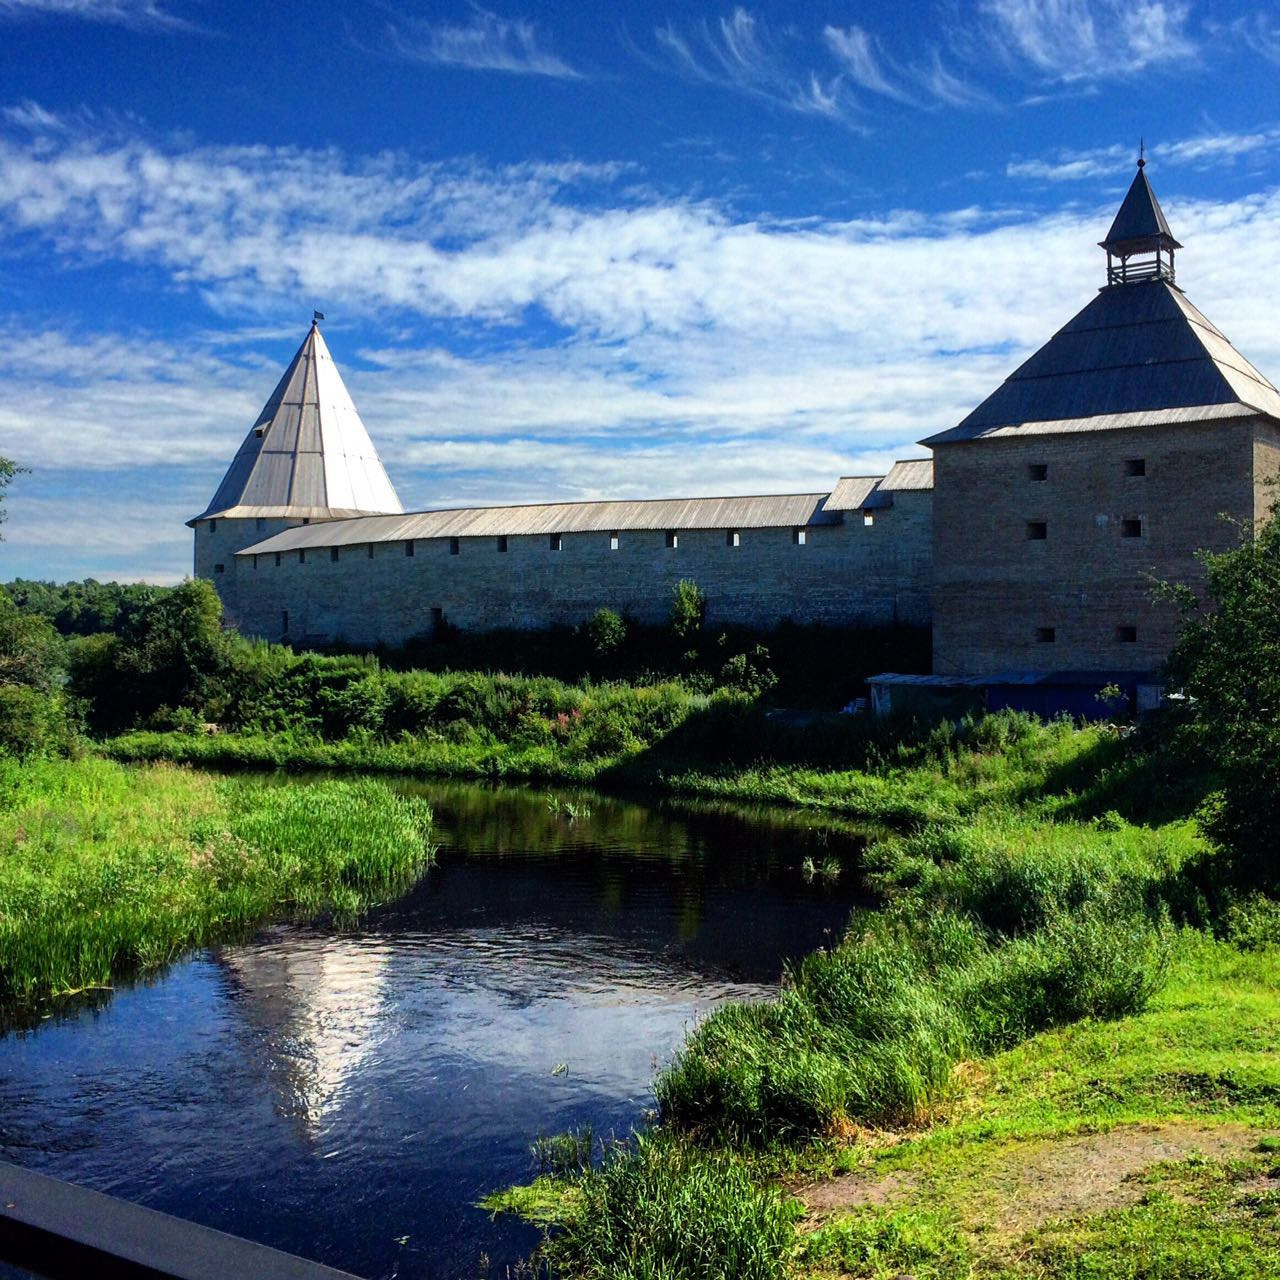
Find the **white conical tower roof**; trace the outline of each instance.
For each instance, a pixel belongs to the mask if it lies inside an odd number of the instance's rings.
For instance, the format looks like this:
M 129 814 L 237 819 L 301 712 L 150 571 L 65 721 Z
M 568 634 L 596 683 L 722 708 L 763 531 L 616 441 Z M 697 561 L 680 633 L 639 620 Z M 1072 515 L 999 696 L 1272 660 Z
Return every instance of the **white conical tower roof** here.
M 197 519 L 253 517 L 328 519 L 367 514 L 399 514 L 404 510 L 315 322 L 240 448 L 207 509 Z

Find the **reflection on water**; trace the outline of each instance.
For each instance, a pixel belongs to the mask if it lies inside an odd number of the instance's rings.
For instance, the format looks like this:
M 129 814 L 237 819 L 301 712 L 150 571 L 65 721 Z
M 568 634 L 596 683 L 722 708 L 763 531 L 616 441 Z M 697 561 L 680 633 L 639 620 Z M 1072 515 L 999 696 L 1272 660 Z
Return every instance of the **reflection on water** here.
M 529 1175 L 531 1138 L 587 1122 L 600 1133 L 629 1131 L 651 1105 L 650 1080 L 693 1020 L 724 998 L 763 998 L 774 992 L 784 958 L 814 947 L 848 918 L 852 886 L 808 886 L 799 872 L 805 854 L 852 853 L 853 836 L 814 819 L 637 804 L 593 795 L 589 820 L 558 818 L 536 792 L 415 785 L 434 805 L 441 848 L 438 865 L 404 898 L 371 911 L 354 931 L 274 924 L 245 945 L 199 953 L 152 982 L 121 991 L 103 1008 L 0 1041 L 0 1156 L 373 1277 L 495 1277 L 536 1242 L 536 1234 L 516 1223 L 492 1222 L 473 1205 L 486 1192 Z

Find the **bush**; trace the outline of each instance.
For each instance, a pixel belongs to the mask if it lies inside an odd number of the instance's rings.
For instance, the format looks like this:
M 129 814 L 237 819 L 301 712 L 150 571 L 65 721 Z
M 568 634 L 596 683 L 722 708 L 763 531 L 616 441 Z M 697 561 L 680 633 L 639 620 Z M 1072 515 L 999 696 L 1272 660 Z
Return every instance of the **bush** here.
M 682 578 L 673 589 L 671 612 L 669 618 L 669 628 L 673 636 L 679 640 L 688 642 L 695 638 L 702 628 L 706 611 L 705 596 L 694 580 Z
M 625 642 L 627 633 L 626 625 L 622 617 L 612 609 L 600 607 L 584 625 L 584 632 L 594 654 L 598 657 L 607 657 L 617 652 Z
M 36 755 L 66 754 L 71 748 L 73 736 L 61 696 L 45 694 L 27 686 L 0 684 L 0 751 L 20 758 Z
M 1199 819 L 1208 836 L 1229 854 L 1237 882 L 1270 890 L 1280 887 L 1280 865 L 1274 855 L 1276 833 L 1280 828 L 1280 510 L 1258 528 L 1245 530 L 1240 546 L 1221 554 L 1201 553 L 1206 575 L 1206 601 L 1185 590 L 1173 592 L 1185 610 L 1182 628 L 1168 662 L 1168 674 L 1189 696 L 1187 715 L 1200 731 L 1206 762 L 1222 780 L 1221 791 L 1205 807 Z

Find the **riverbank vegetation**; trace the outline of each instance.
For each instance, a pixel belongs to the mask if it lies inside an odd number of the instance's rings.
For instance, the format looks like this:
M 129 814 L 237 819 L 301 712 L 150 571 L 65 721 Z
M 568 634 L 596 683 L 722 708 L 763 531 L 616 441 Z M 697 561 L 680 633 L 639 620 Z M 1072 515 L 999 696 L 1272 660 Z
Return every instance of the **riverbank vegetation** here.
M 280 787 L 248 778 L 220 779 L 169 766 L 129 768 L 101 759 L 18 761 L 0 756 L 0 1013 L 22 1019 L 69 995 L 109 987 L 114 979 L 152 970 L 194 946 L 223 939 L 281 914 L 349 913 L 412 882 L 430 857 L 429 813 L 421 802 L 398 797 L 378 781 L 329 781 Z
M 0 736 L 7 750 L 4 819 L 13 890 L 0 903 L 1 964 L 14 997 L 90 984 L 280 907 L 339 905 L 421 863 L 423 822 L 371 782 L 318 784 L 319 825 L 261 782 L 66 757 L 97 749 L 131 761 L 379 770 L 641 786 L 834 810 L 883 825 L 859 869 L 881 906 L 789 971 L 775 1002 L 724 1005 L 698 1025 L 655 1083 L 656 1125 L 491 1202 L 551 1226 L 542 1261 L 563 1277 L 929 1278 L 1261 1280 L 1276 1273 L 1280 1106 L 1280 922 L 1274 835 L 1280 807 L 1280 533 L 1275 520 L 1235 552 L 1208 558 L 1208 610 L 1193 600 L 1169 672 L 1190 697 L 1145 726 L 1048 724 L 1012 712 L 936 726 L 876 722 L 827 709 L 779 715 L 780 676 L 770 643 L 708 638 L 689 589 L 668 630 L 675 664 L 628 683 L 608 676 L 628 633 L 600 615 L 574 639 L 596 654 L 571 680 L 536 671 L 403 670 L 373 655 L 313 655 L 224 636 L 212 589 L 194 582 L 120 610 L 111 633 L 63 639 L 40 613 L 0 605 Z M 381 849 L 366 868 L 340 850 Z

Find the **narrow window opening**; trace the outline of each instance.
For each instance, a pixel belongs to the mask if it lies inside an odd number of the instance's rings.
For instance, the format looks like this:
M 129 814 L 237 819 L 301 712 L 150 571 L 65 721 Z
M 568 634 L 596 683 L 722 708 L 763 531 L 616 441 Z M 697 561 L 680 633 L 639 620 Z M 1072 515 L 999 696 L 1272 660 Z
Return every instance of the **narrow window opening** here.
M 255 437 L 259 439 L 263 438 L 265 433 L 265 428 L 259 427 L 254 429 L 254 433 Z
M 300 564 L 305 564 L 306 560 L 306 553 L 305 549 L 299 549 L 298 556 L 298 560 Z
M 1115 629 L 1115 641 L 1122 643 L 1136 643 L 1138 636 L 1137 627 L 1133 625 L 1117 625 Z
M 872 527 L 874 524 L 874 514 L 869 511 L 864 511 L 863 516 L 863 523 L 865 527 Z
M 276 552 L 274 555 L 274 562 L 276 567 L 280 566 L 282 562 L 282 553 Z
M 726 547 L 736 548 L 740 546 L 740 542 L 739 531 L 735 530 L 730 530 L 726 532 Z
M 1043 521 L 1027 521 L 1026 526 L 1026 536 L 1028 540 L 1047 540 L 1047 522 Z
M 413 557 L 415 554 L 415 546 L 413 540 L 407 540 L 404 545 L 404 552 L 406 557 Z
M 674 531 L 667 531 L 665 534 L 665 546 L 669 549 L 674 549 L 678 548 L 678 534 Z
M 216 519 L 211 519 L 208 523 L 208 530 L 210 534 L 214 534 L 216 531 L 216 526 L 217 522 Z
M 1056 630 L 1052 627 L 1037 627 L 1035 633 L 1035 638 L 1037 643 L 1055 643 L 1056 639 Z
M 451 537 L 449 541 L 449 551 L 450 555 L 460 555 L 460 539 L 457 537 Z
M 287 636 L 289 632 L 289 612 L 285 609 L 282 613 L 282 633 Z
M 255 519 L 255 529 L 258 533 L 264 531 L 266 522 L 264 518 L 259 517 Z
M 1141 538 L 1143 535 L 1143 521 L 1139 518 L 1125 519 L 1121 521 L 1121 531 L 1122 537 L 1129 538 Z
M 221 563 L 218 563 L 214 565 L 215 573 L 220 574 L 225 573 L 225 565 Z
M 258 562 L 259 558 L 257 554 L 252 555 L 252 567 L 255 572 L 258 568 Z
M 441 628 L 444 620 L 443 609 L 438 607 L 432 607 L 430 611 L 432 628 L 433 632 Z
M 553 552 L 559 552 L 562 548 L 562 537 L 559 533 L 554 533 L 549 536 L 549 549 Z
M 374 558 L 374 544 L 371 542 L 367 544 L 367 558 L 371 560 Z
M 609 538 L 609 549 L 616 552 L 619 548 L 619 531 L 611 531 Z
M 803 546 L 807 544 L 807 529 L 800 527 L 795 527 L 792 532 L 792 540 L 794 545 L 799 546 Z
M 1028 479 L 1033 482 L 1043 482 L 1047 480 L 1047 464 L 1043 463 L 1032 463 L 1027 466 Z
M 340 556 L 340 552 L 338 547 L 330 548 L 330 556 L 331 562 L 335 563 L 339 562 Z
M 501 535 L 497 537 L 497 551 L 500 553 L 508 553 L 508 537 L 505 535 Z
M 310 523 L 310 518 L 303 518 L 301 522 L 302 526 L 308 526 Z
M 1142 477 L 1146 475 L 1146 466 L 1145 459 L 1141 458 L 1129 459 L 1125 461 L 1124 470 L 1125 475 L 1131 477 Z

